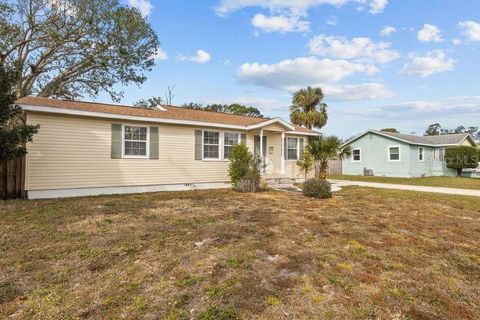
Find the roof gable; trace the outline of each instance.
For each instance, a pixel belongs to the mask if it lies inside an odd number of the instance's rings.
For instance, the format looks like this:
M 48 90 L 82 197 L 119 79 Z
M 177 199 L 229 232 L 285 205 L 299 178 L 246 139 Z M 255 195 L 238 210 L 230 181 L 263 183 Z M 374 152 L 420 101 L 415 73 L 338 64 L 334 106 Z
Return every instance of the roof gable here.
M 406 143 L 415 145 L 434 146 L 442 146 L 457 145 L 462 143 L 466 138 L 471 142 L 473 146 L 475 145 L 473 139 L 469 133 L 432 136 L 419 136 L 406 134 L 387 132 L 375 130 L 369 130 L 361 134 L 346 142 L 343 146 L 347 145 L 361 138 L 368 133 L 372 133 Z

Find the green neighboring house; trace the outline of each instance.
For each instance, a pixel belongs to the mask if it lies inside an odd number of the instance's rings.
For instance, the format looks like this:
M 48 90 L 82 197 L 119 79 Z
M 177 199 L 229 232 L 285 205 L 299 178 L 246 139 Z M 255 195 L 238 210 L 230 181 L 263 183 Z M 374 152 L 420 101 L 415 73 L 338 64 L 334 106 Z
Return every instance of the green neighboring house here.
M 348 141 L 343 146 L 350 145 L 352 149 L 352 156 L 343 160 L 342 166 L 343 174 L 348 175 L 367 175 L 372 174 L 376 176 L 407 177 L 436 176 L 456 176 L 456 170 L 450 169 L 446 167 L 445 156 L 445 148 L 449 146 L 461 145 L 476 146 L 475 142 L 471 135 L 467 133 L 463 134 L 456 134 L 433 136 L 419 136 L 370 130 L 359 135 Z M 466 170 L 465 175 L 476 177 L 480 177 L 480 169 L 467 171 Z

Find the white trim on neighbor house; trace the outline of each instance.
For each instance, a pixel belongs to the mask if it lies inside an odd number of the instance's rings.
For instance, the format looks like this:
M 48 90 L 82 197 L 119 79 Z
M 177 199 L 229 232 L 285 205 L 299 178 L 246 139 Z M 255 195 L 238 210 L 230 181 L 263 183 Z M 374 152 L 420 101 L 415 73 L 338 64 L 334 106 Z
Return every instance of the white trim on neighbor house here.
M 440 147 L 435 150 L 438 150 L 438 158 L 436 155 L 435 160 L 443 162 L 444 160 L 445 162 L 445 149 L 444 147 Z
M 204 183 L 182 184 L 172 184 L 156 185 L 136 186 L 114 187 L 83 188 L 63 189 L 39 190 L 31 190 L 27 191 L 28 199 L 43 199 L 62 198 L 73 197 L 92 196 L 116 194 L 124 194 L 143 193 L 167 191 L 184 191 L 195 190 L 218 189 L 222 189 L 231 188 L 231 182 L 216 182 L 214 183 Z
M 352 150 L 352 158 L 351 156 L 352 160 L 350 161 L 357 163 L 361 162 L 362 160 L 362 155 L 361 148 L 355 148 L 353 149 Z M 359 154 L 360 158 L 359 160 L 355 160 L 354 151 L 358 151 L 357 150 L 361 152 Z
M 31 105 L 19 104 L 23 110 L 37 112 L 44 112 L 48 113 L 70 115 L 94 117 L 100 118 L 128 120 L 135 121 L 155 123 L 177 124 L 182 125 L 188 125 L 230 129 L 245 130 L 247 131 L 263 127 L 277 122 L 280 123 L 292 131 L 287 132 L 287 134 L 303 135 L 308 136 L 317 136 L 320 134 L 307 132 L 295 131 L 294 127 L 282 119 L 278 118 L 270 119 L 261 123 L 249 126 L 233 125 L 200 121 L 186 120 L 169 119 L 145 117 L 140 116 L 122 115 L 109 113 L 75 110 L 41 106 L 37 105 Z
M 420 162 L 425 162 L 425 148 L 423 147 L 418 147 L 417 161 L 418 160 Z
M 472 136 L 473 135 L 469 134 L 463 138 L 459 143 L 460 146 L 464 141 L 468 139 L 472 145 L 472 146 L 476 146 L 476 142 Z M 448 146 L 447 144 L 446 146 Z
M 125 159 L 149 159 L 150 157 L 150 127 L 148 126 L 141 126 L 137 124 L 122 124 L 122 158 Z M 131 127 L 146 128 L 147 130 L 147 136 L 146 141 L 137 140 L 139 141 L 131 140 L 128 141 L 142 142 L 146 142 L 146 154 L 145 156 L 139 155 L 140 156 L 130 155 L 126 155 L 125 152 L 125 127 Z
M 401 162 L 401 145 L 394 145 L 392 146 L 388 146 L 387 149 L 387 158 L 388 162 Z M 393 148 L 398 148 L 398 153 L 399 159 L 397 160 L 392 160 L 391 157 L 392 153 L 389 151 Z

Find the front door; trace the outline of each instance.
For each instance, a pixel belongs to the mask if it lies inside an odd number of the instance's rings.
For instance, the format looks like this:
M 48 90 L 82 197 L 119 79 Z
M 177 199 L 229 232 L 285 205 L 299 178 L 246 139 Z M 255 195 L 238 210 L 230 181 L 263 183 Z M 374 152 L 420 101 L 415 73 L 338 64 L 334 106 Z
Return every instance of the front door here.
M 267 136 L 263 136 L 263 145 L 262 160 L 262 164 L 261 166 L 262 172 L 265 172 L 267 164 Z M 254 156 L 260 156 L 260 137 L 259 135 L 255 135 L 254 138 Z

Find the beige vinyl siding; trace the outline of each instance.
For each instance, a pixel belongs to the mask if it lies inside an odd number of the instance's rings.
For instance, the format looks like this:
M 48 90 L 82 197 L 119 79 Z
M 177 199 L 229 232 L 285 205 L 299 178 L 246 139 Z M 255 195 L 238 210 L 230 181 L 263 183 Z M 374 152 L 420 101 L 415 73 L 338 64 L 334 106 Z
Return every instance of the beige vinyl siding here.
M 277 132 L 265 131 L 264 133 L 267 137 L 267 166 L 266 171 L 267 169 L 267 174 L 279 175 L 281 168 L 281 150 L 282 144 L 281 133 Z M 272 154 L 269 152 L 273 146 Z
M 37 124 L 41 126 L 38 134 L 34 136 L 34 141 L 28 145 L 26 189 L 31 190 L 133 186 L 141 186 L 165 184 L 228 182 L 228 161 L 200 161 L 194 159 L 195 145 L 195 130 L 208 129 L 203 127 L 137 122 L 112 120 L 87 117 L 59 115 L 43 113 L 29 112 L 27 118 L 28 123 Z M 145 126 L 155 126 L 159 128 L 159 159 L 111 159 L 111 123 L 118 123 Z M 268 146 L 274 146 L 274 153 L 267 156 L 273 167 L 271 174 L 279 174 L 281 166 L 281 132 L 265 131 L 268 138 Z M 301 177 L 295 161 L 285 161 L 286 174 L 291 177 Z M 254 147 L 254 132 L 247 132 L 247 146 L 252 152 Z M 217 128 L 211 130 L 222 131 Z
M 303 179 L 305 178 L 304 173 L 300 172 L 299 168 L 297 165 L 297 160 L 285 160 L 285 175 L 289 177 L 299 179 Z M 319 165 L 315 161 L 312 169 L 307 176 L 307 178 L 313 178 L 315 175 L 315 165 Z M 303 138 L 304 140 L 304 146 L 305 148 L 308 142 L 308 137 L 304 136 L 288 136 L 288 135 L 285 137 L 300 138 L 298 139 Z M 286 149 L 285 152 L 287 152 Z
M 289 130 L 288 129 L 281 125 L 277 123 L 276 123 L 263 127 L 264 131 L 266 130 L 282 132 L 283 131 Z
M 26 190 L 41 190 L 90 187 L 126 186 L 185 183 L 220 182 L 229 181 L 227 171 L 228 161 L 194 161 L 194 130 L 200 128 L 189 126 L 124 122 L 136 125 L 159 126 L 159 160 L 141 159 L 111 159 L 111 123 L 119 122 L 92 118 L 53 115 L 37 113 L 28 113 L 28 123 L 38 123 L 41 127 L 33 142 L 28 145 Z
M 461 145 L 468 146 L 475 146 L 475 145 L 471 143 L 470 139 L 467 138 L 463 140 L 461 144 Z

